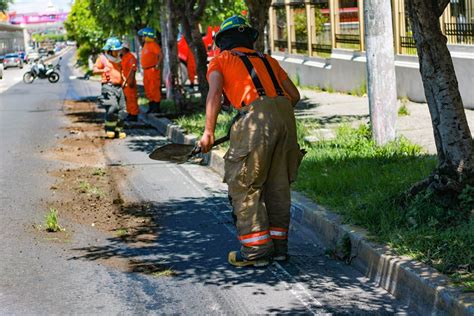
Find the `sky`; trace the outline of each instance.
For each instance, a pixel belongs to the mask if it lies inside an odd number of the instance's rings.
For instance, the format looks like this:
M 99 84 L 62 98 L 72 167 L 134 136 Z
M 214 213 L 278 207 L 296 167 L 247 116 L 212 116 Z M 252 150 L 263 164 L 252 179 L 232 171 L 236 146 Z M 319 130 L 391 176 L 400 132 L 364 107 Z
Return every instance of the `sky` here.
M 46 12 L 50 1 L 58 10 L 69 11 L 71 4 L 74 0 L 14 0 L 13 4 L 10 5 L 9 11 L 15 11 L 19 13 Z

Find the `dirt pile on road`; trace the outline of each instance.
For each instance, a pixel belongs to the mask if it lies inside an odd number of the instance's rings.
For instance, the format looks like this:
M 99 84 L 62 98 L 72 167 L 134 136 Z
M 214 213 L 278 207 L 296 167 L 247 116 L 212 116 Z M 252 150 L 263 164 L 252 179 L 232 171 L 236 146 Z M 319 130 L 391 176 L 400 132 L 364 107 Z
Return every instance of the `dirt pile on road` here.
M 146 248 L 153 245 L 157 239 L 155 211 L 151 203 L 133 203 L 124 200 L 120 193 L 127 171 L 125 167 L 108 165 L 104 149 L 108 141 L 104 136 L 103 125 L 103 112 L 99 111 L 95 103 L 69 101 L 65 103 L 64 110 L 69 122 L 65 128 L 67 132 L 59 141 L 57 145 L 44 155 L 48 158 L 64 162 L 65 167 L 49 173 L 57 179 L 50 189 L 55 191 L 55 198 L 48 203 L 48 207 L 57 209 L 61 216 L 80 224 L 91 226 L 109 235 L 113 239 L 118 239 L 129 247 Z M 93 246 L 88 249 L 83 249 L 86 253 L 83 258 L 98 261 L 121 270 L 151 274 L 166 271 L 162 266 L 152 262 L 143 262 L 134 258 L 110 257 L 91 257 L 88 253 L 98 253 Z

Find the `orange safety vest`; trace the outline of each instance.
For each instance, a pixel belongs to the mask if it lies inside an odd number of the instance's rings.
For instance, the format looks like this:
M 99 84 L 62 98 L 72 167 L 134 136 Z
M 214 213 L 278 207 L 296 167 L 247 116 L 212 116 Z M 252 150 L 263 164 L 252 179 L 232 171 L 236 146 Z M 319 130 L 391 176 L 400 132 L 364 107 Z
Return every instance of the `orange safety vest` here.
M 103 53 L 97 59 L 94 65 L 95 68 L 100 69 L 108 69 L 107 72 L 102 73 L 102 83 L 111 83 L 114 85 L 121 85 L 123 82 L 122 72 L 122 68 L 121 63 L 114 63 L 109 60 Z

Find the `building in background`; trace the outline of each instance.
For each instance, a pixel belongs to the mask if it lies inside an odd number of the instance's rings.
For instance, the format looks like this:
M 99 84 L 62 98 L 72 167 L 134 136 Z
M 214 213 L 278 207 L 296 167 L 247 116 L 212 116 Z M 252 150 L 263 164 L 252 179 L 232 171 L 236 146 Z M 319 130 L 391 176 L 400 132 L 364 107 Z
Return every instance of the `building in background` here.
M 366 86 L 366 67 L 363 14 L 363 0 L 274 0 L 270 9 L 269 37 L 272 54 L 276 59 L 280 60 L 292 78 L 299 84 L 346 92 L 363 91 Z M 446 36 L 458 79 L 460 91 L 466 107 L 474 108 L 474 45 L 474 0 L 452 0 L 440 19 L 440 26 Z M 415 44 L 410 26 L 405 0 L 391 0 L 393 21 L 395 57 L 398 96 L 421 102 L 425 101 Z
M 25 32 L 24 28 L 18 26 L 14 26 L 9 24 L 0 22 L 0 55 L 3 55 L 14 52 L 23 51 L 25 50 Z
M 65 41 L 66 37 L 66 31 L 64 27 L 64 22 L 67 18 L 69 13 L 59 9 L 53 5 L 52 1 L 49 0 L 46 9 L 42 12 L 33 12 L 25 13 L 9 12 L 9 24 L 16 25 L 23 27 L 26 31 L 26 39 L 28 46 L 37 47 L 43 46 L 47 44 L 48 46 L 57 41 Z

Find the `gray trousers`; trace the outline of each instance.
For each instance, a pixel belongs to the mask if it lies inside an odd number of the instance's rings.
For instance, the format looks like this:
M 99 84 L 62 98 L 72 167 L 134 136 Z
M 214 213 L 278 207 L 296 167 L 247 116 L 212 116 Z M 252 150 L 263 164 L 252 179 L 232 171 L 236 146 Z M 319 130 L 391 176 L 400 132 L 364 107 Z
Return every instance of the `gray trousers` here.
M 123 130 L 123 121 L 126 117 L 125 106 L 125 98 L 123 90 L 120 86 L 116 86 L 108 84 L 102 84 L 100 103 L 105 109 L 105 128 L 106 132 L 111 131 L 115 132 Z

